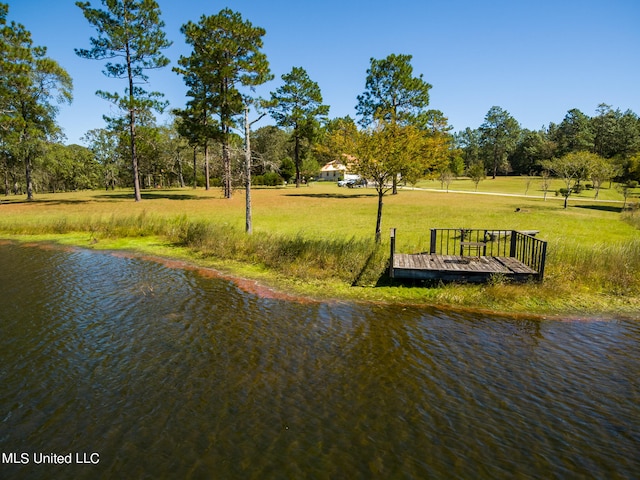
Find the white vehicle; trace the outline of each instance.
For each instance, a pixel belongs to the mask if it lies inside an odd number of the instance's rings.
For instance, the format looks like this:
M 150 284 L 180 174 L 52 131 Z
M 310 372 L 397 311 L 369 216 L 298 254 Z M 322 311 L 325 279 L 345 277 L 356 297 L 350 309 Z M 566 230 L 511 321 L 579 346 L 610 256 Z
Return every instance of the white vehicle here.
M 338 182 L 338 187 L 342 187 L 344 186 L 351 187 L 361 181 L 361 177 L 359 175 L 355 174 L 345 174 L 343 179 L 339 181 Z

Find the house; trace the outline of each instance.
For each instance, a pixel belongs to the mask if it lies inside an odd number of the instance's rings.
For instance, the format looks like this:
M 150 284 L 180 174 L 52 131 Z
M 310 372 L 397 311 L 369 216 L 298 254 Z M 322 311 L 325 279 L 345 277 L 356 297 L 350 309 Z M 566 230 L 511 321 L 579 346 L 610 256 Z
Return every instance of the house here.
M 346 166 L 340 162 L 335 160 L 328 163 L 322 167 L 319 176 L 319 180 L 330 181 L 337 181 L 343 178 L 347 170 Z

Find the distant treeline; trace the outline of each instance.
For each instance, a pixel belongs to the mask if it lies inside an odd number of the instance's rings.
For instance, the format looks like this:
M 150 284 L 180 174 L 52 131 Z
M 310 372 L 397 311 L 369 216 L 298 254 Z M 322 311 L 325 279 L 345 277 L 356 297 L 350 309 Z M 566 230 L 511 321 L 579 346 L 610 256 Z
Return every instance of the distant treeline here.
M 517 121 L 499 107 L 492 108 L 481 126 L 451 134 L 449 172 L 454 176 L 468 175 L 479 163 L 486 173 L 522 175 L 540 174 L 550 162 L 573 152 L 591 152 L 611 166 L 611 178 L 619 181 L 640 180 L 640 120 L 634 112 L 600 105 L 595 116 L 591 117 L 576 109 L 570 110 L 561 122 L 538 130 L 521 129 Z M 131 171 L 128 134 L 105 128 L 88 131 L 83 140 L 87 146 L 44 143 L 33 167 L 34 189 L 40 192 L 50 192 L 130 186 Z M 205 186 L 203 152 L 179 135 L 174 125 L 159 126 L 149 122 L 137 130 L 139 170 L 142 188 L 193 186 Z M 252 133 L 253 176 L 255 184 L 276 185 L 294 180 L 293 148 L 288 131 L 269 124 Z M 325 163 L 342 158 L 340 152 L 333 151 L 326 125 L 314 145 L 303 144 L 302 176 L 313 179 Z M 0 163 L 4 182 L 0 187 L 4 194 L 25 194 L 25 176 L 24 165 L 5 152 Z M 231 153 L 234 160 L 234 185 L 242 186 L 243 139 L 238 135 L 233 135 Z M 210 146 L 211 185 L 220 185 L 222 176 L 221 145 L 215 143 Z M 443 172 L 429 172 L 434 176 Z
M 453 163 L 456 173 L 461 173 L 462 165 L 467 168 L 477 162 L 482 163 L 488 171 L 494 174 L 524 174 L 539 173 L 544 169 L 545 161 L 552 161 L 573 152 L 589 152 L 603 159 L 613 167 L 615 177 L 619 180 L 640 180 L 640 120 L 637 114 L 629 110 L 623 111 L 602 103 L 597 107 L 595 115 L 591 117 L 577 109 L 570 109 L 560 124 L 552 123 L 547 127 L 537 130 L 522 129 L 516 120 L 499 107 L 493 107 L 486 116 L 483 124 L 477 129 L 468 128 L 455 134 L 455 145 L 462 162 Z
M 167 67 L 171 61 L 161 53 L 172 43 L 165 38 L 159 5 L 153 0 L 132 0 L 131 12 L 119 7 L 120 2 L 103 3 L 104 10 L 94 9 L 88 3 L 78 2 L 78 6 L 96 31 L 88 49 L 75 49 L 81 58 L 105 61 L 105 76 L 129 82 L 120 92 L 96 92 L 116 107 L 116 115 L 105 118 L 106 127 L 88 131 L 82 139 L 86 146 L 65 145 L 61 126 L 57 123 L 58 104 L 72 101 L 72 78 L 56 61 L 46 56 L 46 47 L 33 45 L 31 34 L 22 24 L 7 21 L 9 6 L 0 2 L 0 160 L 1 190 L 7 195 L 62 191 L 133 186 L 139 201 L 139 188 L 223 185 L 225 197 L 230 197 L 232 188 L 244 185 L 248 171 L 257 185 L 276 185 L 287 181 L 299 184 L 318 175 L 322 165 L 332 161 L 342 162 L 364 177 L 374 167 L 384 166 L 395 188 L 398 177 L 410 182 L 426 177 L 450 178 L 467 174 L 476 181 L 485 175 L 524 174 L 553 175 L 567 179 L 567 191 L 572 183 L 595 176 L 627 182 L 640 180 L 640 121 L 637 114 L 600 104 L 592 117 L 572 108 L 561 122 L 536 131 L 524 129 L 504 108 L 491 106 L 482 125 L 453 133 L 444 112 L 428 109 L 430 85 L 420 75 L 414 76 L 410 55 L 401 54 L 373 60 L 366 74 L 365 91 L 355 99 L 359 127 L 351 117 L 329 119 L 319 86 L 302 67 L 293 67 L 267 101 L 253 96 L 254 87 L 274 79 L 262 49 L 265 30 L 254 26 L 229 8 L 181 26 L 187 44 L 194 47 L 189 56 L 180 56 L 174 69 L 188 88 L 183 108 L 173 108 L 173 121 L 159 126 L 154 115 L 168 107 L 161 92 L 146 92 L 147 70 Z M 275 124 L 250 132 L 251 125 L 268 113 Z M 381 147 L 367 159 L 367 144 Z M 243 152 L 250 142 L 250 156 Z

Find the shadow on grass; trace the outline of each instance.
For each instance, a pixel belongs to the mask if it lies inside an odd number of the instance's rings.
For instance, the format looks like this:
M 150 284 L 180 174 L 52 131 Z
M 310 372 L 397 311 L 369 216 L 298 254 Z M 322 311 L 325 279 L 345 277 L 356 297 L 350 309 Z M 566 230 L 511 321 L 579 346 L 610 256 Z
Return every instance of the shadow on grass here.
M 158 191 L 150 192 L 146 192 L 142 191 L 141 196 L 142 200 L 156 200 L 160 199 L 179 200 L 206 200 L 211 199 L 207 197 L 188 194 L 175 194 L 167 192 Z M 110 194 L 103 194 L 95 198 L 98 201 L 102 200 L 106 198 L 110 200 L 134 199 L 133 193 L 112 193 Z
M 325 198 L 342 199 L 363 198 L 367 198 L 376 195 L 371 193 L 355 194 L 350 195 L 348 194 L 340 194 L 338 193 L 334 194 L 320 193 L 316 194 L 310 193 L 290 193 L 285 196 L 303 197 L 314 198 Z
M 39 198 L 37 194 L 32 200 L 27 200 L 26 197 L 22 198 L 8 197 L 10 198 L 0 198 L 0 205 L 18 205 L 35 204 L 58 205 L 69 205 L 84 204 L 92 202 L 112 202 L 124 200 L 130 200 L 134 201 L 134 197 L 133 193 L 121 192 L 108 193 L 92 194 L 80 199 L 56 198 Z M 181 193 L 173 193 L 166 191 L 152 191 L 146 192 L 142 191 L 141 196 L 142 200 L 156 200 L 160 199 L 179 200 L 205 200 L 209 199 L 208 197 Z
M 19 205 L 36 204 L 59 205 L 71 205 L 87 203 L 94 200 L 86 199 L 79 200 L 63 199 L 38 199 L 37 197 L 32 200 L 22 199 L 23 200 L 18 200 L 0 201 L 0 205 Z
M 574 204 L 575 208 L 588 209 L 607 212 L 614 212 L 618 213 L 622 212 L 622 207 L 613 206 L 605 205 L 575 205 Z

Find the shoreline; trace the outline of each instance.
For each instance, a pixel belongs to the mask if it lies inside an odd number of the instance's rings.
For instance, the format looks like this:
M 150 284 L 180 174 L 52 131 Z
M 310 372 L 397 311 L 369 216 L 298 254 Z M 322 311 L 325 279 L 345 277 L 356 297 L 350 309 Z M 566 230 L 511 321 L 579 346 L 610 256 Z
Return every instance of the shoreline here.
M 82 250 L 158 263 L 168 268 L 176 268 L 195 272 L 203 277 L 215 278 L 231 282 L 243 292 L 267 299 L 306 303 L 340 303 L 344 302 L 377 305 L 396 305 L 414 308 L 434 309 L 445 312 L 473 314 L 537 321 L 588 322 L 596 321 L 639 320 L 631 311 L 604 310 L 593 313 L 553 309 L 537 312 L 525 312 L 506 308 L 494 309 L 479 305 L 459 305 L 413 300 L 391 296 L 391 298 L 358 298 L 341 296 L 337 291 L 324 295 L 305 293 L 312 286 L 311 282 L 298 281 L 295 286 L 287 285 L 292 279 L 286 279 L 276 272 L 266 271 L 261 276 L 242 274 L 241 269 L 222 265 L 223 261 L 200 261 L 187 254 L 180 254 L 179 247 L 168 247 L 171 253 L 159 253 L 158 248 L 146 244 L 146 248 L 120 248 L 111 246 L 81 245 L 74 241 L 64 242 L 62 238 L 35 239 L 31 236 L 8 236 L 0 234 L 0 245 L 10 244 L 36 248 L 68 250 Z M 352 287 L 352 289 L 372 289 L 385 287 Z M 430 288 L 428 287 L 410 287 L 414 288 Z

